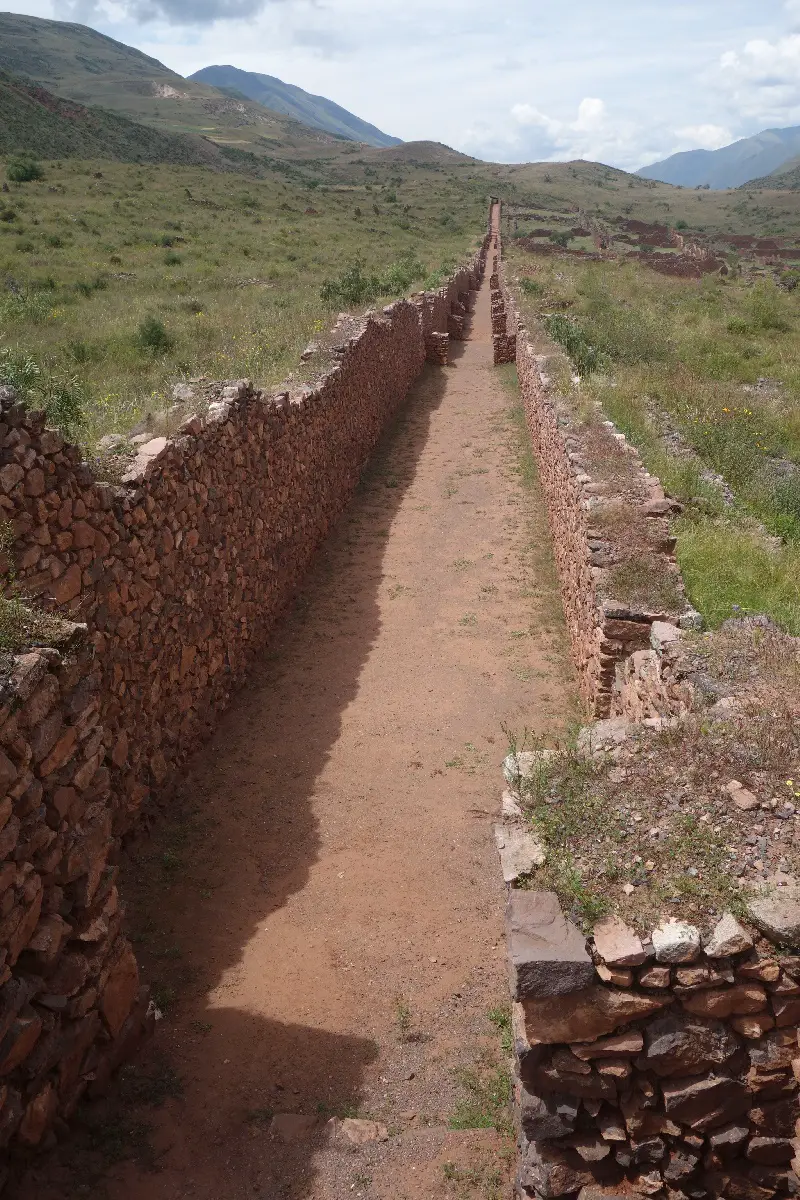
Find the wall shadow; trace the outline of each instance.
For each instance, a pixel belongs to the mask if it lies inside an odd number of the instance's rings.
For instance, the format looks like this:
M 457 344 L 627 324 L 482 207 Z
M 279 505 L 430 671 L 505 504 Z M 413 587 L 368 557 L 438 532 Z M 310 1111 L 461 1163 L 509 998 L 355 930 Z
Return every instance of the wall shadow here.
M 86 1103 L 65 1140 L 30 1166 L 21 1165 L 7 1193 L 11 1200 L 62 1200 L 82 1193 L 114 1200 L 164 1200 L 190 1195 L 197 1200 L 217 1200 L 223 1194 L 302 1200 L 314 1193 L 314 1158 L 331 1115 L 346 1115 L 358 1107 L 365 1072 L 378 1053 L 374 1042 L 356 1032 L 344 1035 L 304 1023 L 302 987 L 292 996 L 292 979 L 311 979 L 321 946 L 286 940 L 280 982 L 265 959 L 248 995 L 231 1003 L 225 996 L 240 985 L 243 955 L 258 953 L 256 934 L 273 915 L 299 899 L 320 853 L 320 836 L 313 800 L 323 771 L 342 729 L 343 714 L 357 693 L 360 675 L 381 627 L 378 600 L 386 545 L 395 517 L 415 474 L 452 369 L 427 365 L 370 457 L 355 495 L 318 552 L 302 586 L 206 746 L 188 762 L 162 817 L 130 845 L 121 866 L 121 889 L 142 974 L 165 1013 L 153 1042 L 104 1098 Z M 268 1124 L 272 1113 L 293 1113 L 315 1118 L 315 1127 L 294 1142 L 271 1136 Z M 130 1130 L 150 1127 L 141 1147 L 121 1130 L 118 1162 L 109 1162 L 102 1130 L 121 1121 Z M 277 987 L 285 988 L 283 1011 L 295 1004 L 293 1021 L 274 1021 L 259 1010 L 262 998 Z M 453 366 L 465 353 L 465 343 L 450 343 Z

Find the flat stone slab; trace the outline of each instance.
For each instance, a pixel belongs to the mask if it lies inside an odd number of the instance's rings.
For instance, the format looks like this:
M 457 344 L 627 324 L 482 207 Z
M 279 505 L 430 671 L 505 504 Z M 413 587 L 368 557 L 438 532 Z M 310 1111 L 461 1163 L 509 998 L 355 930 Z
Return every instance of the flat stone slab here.
M 629 991 L 596 985 L 568 995 L 556 995 L 539 999 L 526 999 L 522 1002 L 527 1040 L 530 1046 L 580 1042 L 591 1042 L 624 1026 L 647 1017 L 671 1003 L 671 996 L 646 996 Z
M 532 779 L 541 771 L 548 760 L 554 756 L 551 749 L 544 748 L 536 751 L 518 751 L 507 756 L 503 763 L 503 773 L 506 780 L 513 789 L 518 792 L 524 781 Z
M 610 966 L 638 966 L 645 962 L 648 956 L 643 947 L 641 940 L 630 927 L 617 916 L 611 916 L 600 921 L 593 930 L 593 934 L 596 950 L 606 964 Z
M 545 851 L 539 839 L 530 831 L 523 826 L 509 823 L 495 824 L 494 834 L 499 853 L 504 882 L 512 885 L 522 876 L 529 874 L 537 867 L 545 863 Z
M 388 1128 L 381 1123 L 374 1121 L 350 1118 L 339 1120 L 334 1118 L 331 1124 L 334 1135 L 338 1140 L 347 1142 L 356 1146 L 388 1140 Z
M 511 969 L 511 988 L 515 998 L 543 998 L 569 994 L 587 988 L 594 980 L 594 965 L 587 951 L 583 934 L 564 917 L 556 894 L 552 892 L 512 891 L 506 909 L 506 929 Z
M 767 937 L 775 943 L 793 946 L 800 946 L 800 884 L 793 879 L 782 887 L 771 887 L 767 885 L 764 890 L 748 901 L 748 916 L 755 926 Z

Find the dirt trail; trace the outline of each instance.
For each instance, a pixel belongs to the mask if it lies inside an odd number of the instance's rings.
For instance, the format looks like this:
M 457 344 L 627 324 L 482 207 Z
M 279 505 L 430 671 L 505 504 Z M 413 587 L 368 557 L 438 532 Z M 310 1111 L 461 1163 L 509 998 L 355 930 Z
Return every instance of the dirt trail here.
M 327 1200 L 357 1196 L 386 1200 L 507 1195 L 507 1141 L 491 1130 L 453 1130 L 448 1125 L 466 1095 L 457 1069 L 473 1065 L 491 1081 L 503 1067 L 499 1041 L 486 1013 L 506 1002 L 501 885 L 491 827 L 500 793 L 499 765 L 507 746 L 501 727 L 559 730 L 572 696 L 542 510 L 520 475 L 508 377 L 492 368 L 488 284 L 483 285 L 467 342 L 455 345 L 451 367 L 427 368 L 373 459 L 367 478 L 322 552 L 296 604 L 210 743 L 188 769 L 180 803 L 193 815 L 166 828 L 156 855 L 149 844 L 126 885 L 140 937 L 137 950 L 149 979 L 180 978 L 184 987 L 158 1027 L 157 1043 L 183 1081 L 183 1094 L 139 1115 L 151 1124 L 155 1172 L 133 1161 L 112 1166 L 92 1194 L 118 1200 L 236 1200 L 246 1197 Z M 331 1140 L 325 1121 L 333 1114 L 371 1117 L 388 1125 L 390 1140 L 355 1148 Z M 287 1143 L 270 1133 L 271 1113 L 299 1113 L 315 1118 L 314 1127 Z M 41 1200 L 66 1193 L 40 1180 Z

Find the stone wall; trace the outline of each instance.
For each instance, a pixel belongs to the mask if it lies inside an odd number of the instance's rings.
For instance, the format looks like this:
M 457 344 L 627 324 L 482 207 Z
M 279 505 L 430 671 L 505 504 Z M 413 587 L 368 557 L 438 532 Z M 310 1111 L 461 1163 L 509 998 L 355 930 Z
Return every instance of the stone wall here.
M 599 923 L 588 941 L 564 916 L 553 893 L 511 890 L 507 918 L 514 1012 L 516 1083 L 520 1130 L 519 1198 L 582 1195 L 586 1200 L 634 1194 L 680 1199 L 725 1196 L 743 1200 L 763 1200 L 796 1192 L 794 1127 L 798 1118 L 800 959 L 753 937 L 728 913 L 702 938 L 698 928 L 671 919 L 642 939 L 615 917 Z
M 482 270 L 483 250 L 442 289 L 394 304 L 362 320 L 340 321 L 330 346 L 307 361 L 309 373 L 321 358 L 321 373 L 313 383 L 276 393 L 263 392 L 244 380 L 205 386 L 203 408 L 189 416 L 173 439 L 155 438 L 142 445 L 118 487 L 98 481 L 76 447 L 68 445 L 38 417 L 7 401 L 0 413 L 0 507 L 13 529 L 16 585 L 42 605 L 87 622 L 95 654 L 93 671 L 110 744 L 107 764 L 113 775 L 114 834 L 125 833 L 152 786 L 164 788 L 179 763 L 198 745 L 268 637 L 275 619 L 295 590 L 315 550 L 350 497 L 369 454 L 386 423 L 403 400 L 435 343 L 439 359 L 446 353 L 446 322 L 451 315 L 460 327 Z
M 429 357 L 446 363 L 449 337 L 460 337 L 483 271 L 486 245 L 442 287 L 358 319 L 342 315 L 325 345 L 302 356 L 313 382 L 270 394 L 243 380 L 179 388 L 183 402 L 195 403 L 175 436 L 140 442 L 116 485 L 98 479 L 79 451 L 0 388 L 0 514 L 12 532 L 5 563 L 7 591 L 33 598 L 61 633 L 58 647 L 3 657 L 0 667 L 0 1146 L 47 1146 L 55 1117 L 69 1118 L 85 1089 L 99 1089 L 149 1025 L 147 994 L 139 986 L 135 957 L 121 930 L 122 914 L 112 862 L 150 791 L 163 795 L 178 767 L 209 732 L 307 570 L 314 552 L 350 498 L 369 454 Z
M 559 357 L 552 351 L 538 354 L 533 341 L 544 342 L 542 331 L 529 332 L 522 320 L 512 287 L 508 283 L 499 251 L 492 275 L 494 361 L 515 360 L 531 440 L 546 501 L 567 624 L 582 695 L 592 715 L 602 717 L 609 715 L 617 665 L 639 650 L 648 649 L 652 622 L 672 620 L 691 626 L 698 618 L 686 601 L 682 582 L 674 557 L 675 542 L 669 531 L 668 517 L 680 507 L 666 497 L 658 480 L 647 472 L 633 446 L 599 413 L 591 420 L 578 414 L 574 398 L 559 392 L 549 374 L 550 364 Z M 661 603 L 634 602 L 617 594 L 617 570 L 635 558 L 636 571 L 645 582 L 661 577 L 667 599 Z
M 0 1023 L 0 1145 L 47 1146 L 52 1138 L 49 1128 L 56 1117 L 69 1118 L 86 1088 L 101 1088 L 114 1068 L 135 1046 L 147 1027 L 148 996 L 139 982 L 133 949 L 121 931 L 123 912 L 115 883 L 117 869 L 108 862 L 113 845 L 110 798 L 111 776 L 103 761 L 113 741 L 103 724 L 91 646 L 84 626 L 66 627 L 60 649 L 38 649 L 0 662 Z

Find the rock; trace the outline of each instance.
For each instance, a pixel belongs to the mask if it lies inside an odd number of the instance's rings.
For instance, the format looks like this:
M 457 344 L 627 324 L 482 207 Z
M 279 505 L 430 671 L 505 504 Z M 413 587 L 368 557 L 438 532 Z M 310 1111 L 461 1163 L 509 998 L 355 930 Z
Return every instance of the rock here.
M 52 1082 L 46 1082 L 27 1105 L 17 1136 L 20 1142 L 25 1146 L 32 1147 L 39 1145 L 45 1132 L 51 1124 L 56 1114 L 58 1105 L 58 1095 Z
M 570 1138 L 566 1144 L 575 1150 L 584 1162 L 598 1162 L 608 1157 L 611 1152 L 611 1147 L 604 1139 L 586 1134 L 579 1134 Z
M 536 1095 L 521 1082 L 519 1103 L 521 1126 L 528 1140 L 535 1141 L 559 1138 L 565 1136 L 574 1130 L 578 1115 L 579 1101 L 562 1093 L 555 1093 L 548 1095 Z
M 761 1135 L 771 1137 L 782 1137 L 787 1138 L 793 1136 L 797 1117 L 797 1100 L 793 1097 L 770 1103 L 755 1102 L 750 1109 L 749 1116 L 751 1126 Z
M 668 1163 L 662 1169 L 662 1176 L 667 1183 L 678 1184 L 689 1177 L 696 1168 L 699 1161 L 699 1155 L 685 1148 L 677 1148 L 670 1151 Z
M 800 1023 L 800 997 L 794 996 L 783 997 L 773 996 L 772 1005 L 776 1026 L 780 1028 Z
M 652 648 L 658 652 L 662 651 L 666 646 L 679 640 L 681 636 L 680 630 L 674 625 L 670 623 L 661 621 L 654 621 L 651 626 L 650 631 L 650 644 Z
M 595 969 L 597 974 L 602 981 L 623 987 L 630 987 L 633 982 L 633 971 L 628 968 L 610 968 L 602 963 L 598 963 Z
M 675 975 L 676 986 L 674 990 L 676 995 L 689 994 L 695 991 L 721 987 L 725 985 L 734 983 L 734 976 L 732 971 L 726 967 L 719 971 L 710 964 L 700 964 L 693 966 L 676 968 Z
M 752 792 L 747 789 L 737 780 L 731 780 L 723 789 L 729 794 L 735 805 L 740 811 L 751 811 L 759 807 L 759 800 Z
M 597 721 L 590 725 L 583 727 L 579 732 L 576 745 L 579 754 L 585 757 L 601 757 L 607 754 L 613 754 L 636 730 L 635 724 L 622 717 L 616 717 Z
M 758 955 L 754 955 L 738 964 L 735 971 L 736 976 L 743 979 L 754 980 L 769 983 L 777 982 L 780 977 L 780 964 L 774 959 Z
M 717 924 L 704 948 L 707 955 L 712 958 L 728 957 L 752 949 L 753 945 L 752 939 L 731 913 L 725 913 Z
M 564 1071 L 556 1062 L 535 1064 L 526 1068 L 525 1081 L 535 1092 L 554 1093 L 563 1093 L 575 1097 L 615 1102 L 618 1095 L 614 1080 L 605 1078 L 590 1070 L 588 1074 L 581 1074 Z
M 351 1118 L 345 1118 L 337 1123 L 336 1134 L 337 1138 L 348 1142 L 353 1145 L 363 1145 L 374 1142 L 380 1142 L 388 1140 L 388 1130 L 386 1126 L 378 1122 Z
M 522 1004 L 528 1041 L 532 1045 L 592 1041 L 625 1025 L 648 1016 L 672 1001 L 670 997 L 649 997 L 596 985 L 568 995 L 547 997 L 542 999 L 525 999 Z
M 647 956 L 637 935 L 618 916 L 611 916 L 600 921 L 595 927 L 593 933 L 596 951 L 608 967 L 627 967 L 640 965 L 646 961 Z
M 757 1039 L 775 1026 L 775 1018 L 765 1010 L 759 1013 L 745 1016 L 736 1016 L 731 1018 L 730 1023 L 733 1029 L 742 1036 L 751 1039 Z
M 671 917 L 653 930 L 652 939 L 657 961 L 663 963 L 680 963 L 693 961 L 699 956 L 701 948 L 701 935 L 697 928 L 687 923 Z
M 728 1123 L 749 1110 L 751 1098 L 744 1083 L 737 1079 L 721 1076 L 712 1076 L 672 1080 L 662 1084 L 665 1109 L 668 1115 L 698 1131 L 705 1131 Z
M 580 1059 L 588 1061 L 597 1058 L 640 1054 L 644 1044 L 643 1034 L 637 1030 L 633 1030 L 589 1043 L 578 1043 L 570 1047 L 573 1054 Z
M 138 989 L 138 968 L 131 945 L 125 941 L 116 954 L 111 966 L 107 981 L 100 1000 L 100 1010 L 112 1036 L 116 1036 L 120 1031 L 129 1013 Z
M 749 1135 L 749 1130 L 746 1124 L 731 1123 L 709 1132 L 709 1142 L 713 1149 L 723 1153 L 730 1150 L 736 1150 L 746 1141 Z
M 740 1047 L 737 1038 L 720 1021 L 706 1021 L 690 1017 L 683 1013 L 670 1013 L 651 1022 L 645 1029 L 646 1050 L 638 1064 L 642 1070 L 651 1070 L 661 1077 L 699 1074 L 718 1067 L 730 1060 Z
M 547 761 L 553 757 L 553 751 L 548 748 L 535 751 L 518 751 L 507 756 L 503 763 L 503 773 L 505 778 L 514 791 L 518 794 L 525 784 L 534 781 L 539 777 L 543 777 Z
M 747 1158 L 757 1163 L 769 1165 L 777 1165 L 790 1162 L 794 1155 L 793 1142 L 788 1139 L 765 1137 L 752 1137 L 746 1151 Z
M 633 1153 L 633 1160 L 637 1165 L 654 1164 L 660 1162 L 666 1152 L 666 1143 L 659 1137 L 651 1137 L 640 1141 L 631 1140 L 631 1149 Z
M 511 791 L 504 790 L 502 794 L 501 805 L 501 814 L 503 818 L 515 820 L 523 820 L 523 811 L 518 800 Z
M 647 988 L 661 989 L 668 988 L 670 984 L 670 967 L 650 966 L 639 973 L 638 981 L 641 986 Z
M 521 826 L 505 823 L 494 825 L 494 834 L 500 857 L 502 874 L 505 884 L 515 884 L 521 876 L 530 874 L 535 868 L 545 863 L 545 851 L 539 839 L 529 830 Z
M 602 1137 L 608 1141 L 627 1142 L 627 1132 L 617 1110 L 604 1107 L 599 1115 L 598 1124 Z
M 593 1172 L 574 1151 L 570 1153 L 557 1144 L 545 1142 L 539 1143 L 530 1142 L 524 1148 L 519 1173 L 519 1181 L 522 1186 L 533 1189 L 545 1200 L 549 1200 L 578 1191 L 585 1186 L 595 1183 Z
M 745 1015 L 757 1012 L 767 1007 L 767 994 L 758 983 L 742 983 L 729 988 L 698 992 L 681 996 L 681 1003 L 685 1010 L 695 1014 L 723 1019 L 733 1015 Z
M 544 998 L 572 993 L 586 987 L 594 979 L 594 967 L 586 950 L 584 936 L 563 916 L 557 896 L 551 892 L 515 891 L 511 893 L 506 909 L 506 929 L 511 971 L 512 994 L 518 999 L 530 997 Z
M 316 1124 L 316 1118 L 294 1113 L 278 1113 L 273 1116 L 269 1125 L 269 1132 L 271 1136 L 285 1143 L 289 1143 L 302 1140 L 310 1134 Z
M 7 1076 L 28 1057 L 42 1032 L 42 1020 L 30 1007 L 21 1012 L 0 1043 L 0 1076 Z
M 777 944 L 800 945 L 800 886 L 795 879 L 788 884 L 781 888 L 767 888 L 747 901 L 748 917 L 760 932 Z

